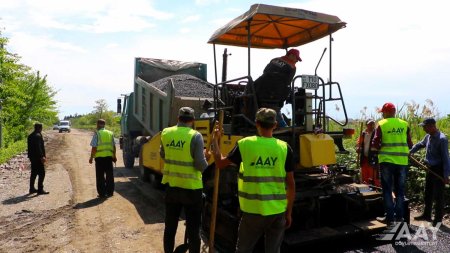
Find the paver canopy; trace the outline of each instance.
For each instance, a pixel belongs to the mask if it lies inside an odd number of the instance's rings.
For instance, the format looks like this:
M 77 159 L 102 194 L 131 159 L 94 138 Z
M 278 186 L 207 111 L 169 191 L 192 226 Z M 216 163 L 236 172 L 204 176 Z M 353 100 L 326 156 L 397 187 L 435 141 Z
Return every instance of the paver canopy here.
M 216 31 L 209 40 L 208 43 L 248 47 L 248 32 L 247 27 L 250 26 L 251 44 L 251 48 L 283 48 L 296 47 L 316 40 L 331 34 L 340 29 L 345 27 L 346 23 L 341 21 L 338 17 L 326 14 L 299 9 L 290 8 L 259 4 L 253 4 L 249 10 Z

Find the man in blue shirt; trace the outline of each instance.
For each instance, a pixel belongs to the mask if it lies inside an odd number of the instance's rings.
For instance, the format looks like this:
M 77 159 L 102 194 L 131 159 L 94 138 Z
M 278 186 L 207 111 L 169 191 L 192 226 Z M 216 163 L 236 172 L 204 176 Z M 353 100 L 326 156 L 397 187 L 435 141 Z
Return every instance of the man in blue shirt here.
M 438 222 L 442 222 L 444 203 L 444 192 L 445 184 L 449 184 L 449 179 L 448 179 L 450 171 L 448 149 L 448 141 L 446 136 L 437 128 L 435 119 L 431 118 L 427 118 L 423 122 L 419 124 L 427 134 L 422 141 L 414 145 L 410 151 L 410 154 L 416 153 L 419 149 L 426 148 L 426 154 L 425 161 L 430 170 L 444 178 L 444 181 L 427 171 L 426 178 L 424 202 L 425 202 L 424 212 L 420 215 L 414 218 L 416 220 L 422 220 L 431 221 L 431 214 L 433 198 L 435 202 L 435 216 L 433 222 L 434 227 Z

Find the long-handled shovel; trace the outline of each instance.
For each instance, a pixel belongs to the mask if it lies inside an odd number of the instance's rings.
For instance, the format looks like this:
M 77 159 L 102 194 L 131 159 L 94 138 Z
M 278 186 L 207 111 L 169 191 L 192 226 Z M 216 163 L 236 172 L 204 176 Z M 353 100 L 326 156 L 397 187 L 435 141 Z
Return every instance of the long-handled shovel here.
M 431 170 L 425 165 L 416 159 L 416 158 L 411 155 L 408 157 L 420 168 L 432 174 L 442 181 L 442 182 L 446 183 L 444 178 L 438 174 Z

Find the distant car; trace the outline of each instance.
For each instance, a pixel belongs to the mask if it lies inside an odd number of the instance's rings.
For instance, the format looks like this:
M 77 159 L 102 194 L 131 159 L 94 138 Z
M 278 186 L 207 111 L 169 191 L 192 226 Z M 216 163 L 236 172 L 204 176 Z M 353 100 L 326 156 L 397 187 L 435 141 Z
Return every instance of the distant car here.
M 71 130 L 70 125 L 70 121 L 60 121 L 58 127 L 59 133 L 65 132 L 69 132 L 69 134 Z
M 59 128 L 58 124 L 56 124 L 53 126 L 53 130 L 59 130 Z

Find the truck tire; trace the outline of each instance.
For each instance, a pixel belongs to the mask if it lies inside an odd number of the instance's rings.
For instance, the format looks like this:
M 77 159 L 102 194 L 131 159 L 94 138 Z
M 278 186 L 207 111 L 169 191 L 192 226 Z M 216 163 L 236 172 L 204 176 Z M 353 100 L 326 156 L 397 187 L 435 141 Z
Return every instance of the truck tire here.
M 143 166 L 139 166 L 140 174 L 140 179 L 144 182 L 151 182 L 151 173 L 150 169 Z
M 133 168 L 134 166 L 135 159 L 134 155 L 130 152 L 125 152 L 127 151 L 123 150 L 123 158 L 124 164 L 126 168 Z

